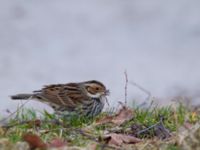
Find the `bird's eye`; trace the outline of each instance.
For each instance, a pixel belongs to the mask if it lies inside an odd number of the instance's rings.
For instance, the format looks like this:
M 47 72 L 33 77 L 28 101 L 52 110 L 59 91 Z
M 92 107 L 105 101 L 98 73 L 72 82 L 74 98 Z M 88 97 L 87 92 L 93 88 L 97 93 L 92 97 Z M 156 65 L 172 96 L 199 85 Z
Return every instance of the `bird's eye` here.
M 99 87 L 96 87 L 97 92 L 99 89 Z

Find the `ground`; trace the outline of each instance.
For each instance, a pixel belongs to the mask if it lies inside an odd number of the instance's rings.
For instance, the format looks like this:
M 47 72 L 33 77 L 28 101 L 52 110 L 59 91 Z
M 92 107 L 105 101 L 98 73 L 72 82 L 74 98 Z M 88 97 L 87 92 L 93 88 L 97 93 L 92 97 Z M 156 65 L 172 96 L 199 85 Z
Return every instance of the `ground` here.
M 7 121 L 3 120 L 1 121 L 0 136 L 1 137 L 0 144 L 0 149 L 4 150 L 11 149 L 19 150 L 40 149 L 60 150 L 69 149 L 134 149 L 138 150 L 143 149 L 165 149 L 169 150 L 188 149 L 196 149 L 200 148 L 200 112 L 198 107 L 189 107 L 183 104 L 177 102 L 174 104 L 169 106 L 159 107 L 154 104 L 147 108 L 142 108 L 136 107 L 130 108 L 122 104 L 121 107 L 113 111 L 104 112 L 99 116 L 92 118 L 88 118 L 74 115 L 60 118 L 54 114 L 50 114 L 46 111 L 37 112 L 36 110 L 31 109 L 21 108 L 15 113 L 15 117 L 7 118 Z

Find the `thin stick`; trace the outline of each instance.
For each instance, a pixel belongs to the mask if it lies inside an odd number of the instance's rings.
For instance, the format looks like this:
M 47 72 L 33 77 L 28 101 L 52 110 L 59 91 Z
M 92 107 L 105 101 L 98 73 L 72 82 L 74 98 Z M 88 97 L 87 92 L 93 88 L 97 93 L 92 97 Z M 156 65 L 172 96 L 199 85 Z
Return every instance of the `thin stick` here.
M 28 100 L 22 104 L 20 104 L 22 105 L 18 107 L 17 110 L 13 112 L 8 116 L 7 117 L 2 119 L 1 121 L 0 119 L 0 123 L 4 123 L 4 122 L 15 114 L 21 109 L 26 105 L 24 104 L 26 104 L 31 100 Z
M 136 135 L 139 135 L 148 131 L 155 128 L 155 127 L 160 126 L 162 127 L 163 133 L 164 131 L 166 135 L 167 134 L 168 137 L 171 136 L 171 135 L 167 129 L 166 129 L 164 125 L 163 120 L 164 119 L 163 116 L 160 116 L 160 118 L 159 122 L 155 123 L 157 124 L 152 125 L 149 127 L 144 129 L 137 132 Z
M 140 85 L 132 81 L 131 80 L 130 84 L 136 87 L 148 95 L 146 99 L 146 100 L 150 100 L 151 98 L 151 92 L 147 90 Z
M 158 125 L 160 124 L 160 120 L 158 123 L 151 125 L 151 126 L 137 132 L 136 135 L 139 135 L 150 130 L 151 129 L 152 129 Z
M 127 104 L 127 93 L 128 87 L 127 89 L 128 83 L 128 78 L 127 71 L 124 72 L 125 78 L 125 107 Z

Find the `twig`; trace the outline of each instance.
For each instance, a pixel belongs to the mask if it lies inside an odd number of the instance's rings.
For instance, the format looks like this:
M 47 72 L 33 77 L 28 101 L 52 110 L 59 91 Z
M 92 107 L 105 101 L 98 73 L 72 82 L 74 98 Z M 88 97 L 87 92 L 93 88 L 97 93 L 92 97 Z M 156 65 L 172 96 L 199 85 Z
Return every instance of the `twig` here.
M 164 119 L 161 115 L 160 118 L 159 122 L 158 122 L 155 124 L 149 127 L 144 129 L 137 132 L 136 135 L 142 134 L 143 133 L 153 128 L 154 128 L 160 124 L 164 125 L 163 124 L 163 119 Z
M 140 90 L 146 94 L 147 94 L 147 97 L 146 97 L 144 102 L 140 104 L 139 103 L 139 107 L 142 107 L 146 105 L 148 100 L 149 102 L 150 100 L 152 96 L 151 97 L 151 92 L 147 90 L 138 84 L 132 81 L 131 80 L 130 84 L 136 87 Z
M 4 122 L 15 114 L 21 109 L 26 105 L 24 104 L 26 104 L 31 100 L 28 100 L 22 104 L 21 105 L 21 106 L 17 108 L 17 110 L 13 112 L 8 116 L 7 117 L 2 119 L 1 121 L 0 119 L 0 123 L 4 123 Z
M 128 78 L 127 71 L 124 72 L 125 78 L 125 105 L 127 105 L 127 93 L 128 87 L 127 89 L 128 85 Z
M 161 121 L 157 122 L 156 124 L 151 125 L 151 126 L 137 132 L 136 135 L 139 135 L 148 131 L 151 129 L 152 129 L 161 123 L 159 122 Z
M 128 83 L 130 83 L 130 84 L 136 87 L 142 91 L 147 94 L 147 96 L 146 100 L 150 100 L 151 96 L 151 92 L 147 90 L 140 85 L 132 81 Z
M 159 135 L 157 135 L 157 136 L 161 135 L 161 131 L 164 136 L 161 138 L 167 138 L 171 136 L 169 132 L 165 127 L 163 122 L 164 118 L 163 116 L 160 116 L 160 118 L 159 122 L 158 122 L 155 124 L 149 127 L 137 132 L 136 134 L 137 136 L 146 132 L 152 129 L 158 130 L 159 128 Z M 156 130 L 155 133 L 156 135 Z

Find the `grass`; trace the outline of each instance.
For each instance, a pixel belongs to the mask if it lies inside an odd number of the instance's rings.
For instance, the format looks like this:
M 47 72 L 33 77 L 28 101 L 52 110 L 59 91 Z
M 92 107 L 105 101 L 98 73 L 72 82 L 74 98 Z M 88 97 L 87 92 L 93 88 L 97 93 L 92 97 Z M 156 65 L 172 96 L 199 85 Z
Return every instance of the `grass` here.
M 0 133 L 0 138 L 7 138 L 13 143 L 15 143 L 22 140 L 23 135 L 30 132 L 39 135 L 43 141 L 48 142 L 55 138 L 59 138 L 64 139 L 71 145 L 81 146 L 82 147 L 87 146 L 88 142 L 91 142 L 91 139 L 77 132 L 76 129 L 80 129 L 82 128 L 87 129 L 89 135 L 100 138 L 106 130 L 107 131 L 113 130 L 116 128 L 112 124 L 108 124 L 96 126 L 94 126 L 96 120 L 105 116 L 106 116 L 106 113 L 103 113 L 99 116 L 95 118 L 89 118 L 77 116 L 75 115 L 70 117 L 60 118 L 54 114 L 49 114 L 46 110 L 42 111 L 38 111 L 31 109 L 22 108 L 17 112 L 15 117 L 10 119 L 8 124 L 14 126 L 8 129 L 4 129 L 4 133 Z M 153 125 L 159 122 L 161 116 L 165 118 L 163 122 L 165 127 L 171 132 L 175 132 L 186 122 L 191 123 L 189 124 L 194 124 L 200 121 L 200 118 L 198 114 L 192 110 L 187 109 L 184 105 L 180 104 L 176 107 L 172 106 L 168 106 L 157 108 L 159 107 L 152 106 L 148 108 L 144 109 L 140 108 L 133 108 L 134 115 L 133 119 L 125 123 L 120 126 L 120 131 L 126 133 L 131 133 L 130 129 L 133 125 L 137 125 L 143 129 Z M 177 150 L 180 148 L 175 144 L 169 144 L 166 149 L 173 150 Z M 63 125 L 58 124 L 50 122 L 53 120 L 58 120 L 64 124 L 68 128 L 63 128 Z M 34 122 L 29 121 L 31 120 L 43 120 L 44 123 L 40 123 L 40 125 L 38 125 Z M 150 136 L 144 136 L 141 138 L 153 138 L 153 135 L 150 134 Z

